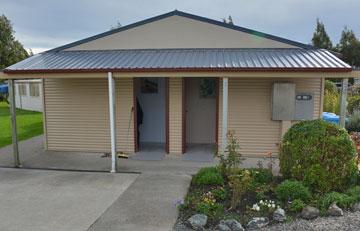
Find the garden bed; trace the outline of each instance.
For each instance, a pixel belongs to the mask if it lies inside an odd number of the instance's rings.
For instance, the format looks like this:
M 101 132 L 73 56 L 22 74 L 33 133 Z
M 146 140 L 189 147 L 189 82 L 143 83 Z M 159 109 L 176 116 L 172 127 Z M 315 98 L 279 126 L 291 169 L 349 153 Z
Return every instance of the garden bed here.
M 360 186 L 355 186 L 343 193 L 335 192 L 327 193 L 321 196 L 313 194 L 299 181 L 294 181 L 284 180 L 280 177 L 273 176 L 268 169 L 242 169 L 238 172 L 248 173 L 251 178 L 248 188 L 239 198 L 238 203 L 232 201 L 233 194 L 232 187 L 229 186 L 230 182 L 219 180 L 217 183 L 212 180 L 215 175 L 222 176 L 218 167 L 209 167 L 201 169 L 193 178 L 186 198 L 178 203 L 179 207 L 179 215 L 177 223 L 174 227 L 181 226 L 191 227 L 188 222 L 189 218 L 196 214 L 205 214 L 207 218 L 206 230 L 216 230 L 221 220 L 236 219 L 243 227 L 247 227 L 250 221 L 255 217 L 267 218 L 264 226 L 278 225 L 283 222 L 290 222 L 297 218 L 301 218 L 305 206 L 308 205 L 318 209 L 318 213 L 314 218 L 321 216 L 330 216 L 328 208 L 334 203 L 342 210 L 349 212 L 354 210 L 359 211 L 360 193 Z M 280 208 L 285 210 L 285 216 L 283 221 L 274 219 L 274 211 Z M 236 203 L 237 207 L 232 207 L 232 203 Z M 291 197 L 296 199 L 283 200 Z M 342 216 L 340 214 L 332 216 Z M 310 220 L 313 218 L 305 218 Z
M 265 169 L 246 169 L 240 170 L 247 174 L 256 175 L 261 178 L 260 182 L 257 180 L 250 183 L 251 189 L 244 192 L 241 198 L 241 202 L 235 208 L 231 208 L 232 204 L 232 192 L 228 182 L 227 182 L 221 177 L 222 180 L 215 182 L 210 179 L 215 175 L 221 176 L 219 169 L 216 167 L 210 167 L 201 169 L 198 174 L 194 176 L 187 195 L 184 201 L 180 205 L 180 209 L 179 222 L 185 223 L 193 215 L 199 213 L 208 215 L 207 228 L 214 229 L 221 219 L 234 219 L 243 224 L 247 223 L 253 216 L 268 216 L 272 222 L 272 220 L 267 211 L 257 211 L 253 209 L 253 205 L 262 201 L 264 207 L 267 199 L 269 203 L 269 212 L 275 210 L 275 195 L 273 190 L 277 183 L 280 179 L 273 177 L 269 171 Z M 266 181 L 262 184 L 261 180 Z
M 174 230 L 238 230 L 263 228 L 290 222 L 298 218 L 306 220 L 312 220 L 322 216 L 337 217 L 343 216 L 344 212 L 360 211 L 360 195 L 359 172 L 356 166 L 356 152 L 350 137 L 344 130 L 321 121 L 306 121 L 292 127 L 284 138 L 279 157 L 281 177 L 272 175 L 272 163 L 271 158 L 267 168 L 258 168 L 244 169 L 239 167 L 242 161 L 237 140 L 233 134 L 229 134 L 226 155 L 220 155 L 220 165 L 213 167 L 208 167 L 201 169 L 193 176 L 188 193 L 183 201 L 179 201 L 179 217 Z

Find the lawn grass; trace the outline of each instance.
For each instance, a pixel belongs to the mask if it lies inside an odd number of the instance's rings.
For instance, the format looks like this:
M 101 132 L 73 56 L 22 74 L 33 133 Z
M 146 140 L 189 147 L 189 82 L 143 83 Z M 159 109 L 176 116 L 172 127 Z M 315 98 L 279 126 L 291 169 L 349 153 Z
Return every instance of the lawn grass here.
M 37 112 L 17 109 L 17 124 L 18 140 L 25 140 L 35 136 L 43 134 L 43 116 L 41 112 Z M 6 146 L 12 143 L 11 123 L 10 118 L 10 113 L 8 104 L 4 102 L 0 102 L 0 147 Z

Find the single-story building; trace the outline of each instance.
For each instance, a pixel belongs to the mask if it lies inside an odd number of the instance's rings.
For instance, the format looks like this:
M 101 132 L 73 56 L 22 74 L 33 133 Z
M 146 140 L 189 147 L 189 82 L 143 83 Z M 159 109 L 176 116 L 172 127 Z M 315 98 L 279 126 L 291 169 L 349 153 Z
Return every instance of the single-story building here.
M 292 124 L 299 120 L 320 118 L 322 111 L 325 78 L 349 78 L 355 75 L 350 66 L 328 51 L 276 36 L 206 18 L 178 11 L 174 11 L 115 29 L 38 54 L 5 69 L 1 77 L 10 80 L 39 78 L 43 79 L 44 118 L 46 150 L 112 152 L 112 171 L 116 171 L 116 152 L 134 153 L 148 144 L 161 144 L 162 150 L 171 155 L 184 153 L 194 146 L 198 148 L 202 145 L 215 145 L 220 151 L 224 150 L 226 143 L 226 135 L 229 130 L 234 131 L 240 143 L 242 154 L 248 156 L 263 156 L 269 152 L 277 154 L 281 137 Z
M 19 80 L 15 81 L 15 98 L 16 108 L 34 111 L 42 112 L 43 110 L 43 105 L 42 84 L 42 80 L 40 79 L 26 79 L 22 80 Z

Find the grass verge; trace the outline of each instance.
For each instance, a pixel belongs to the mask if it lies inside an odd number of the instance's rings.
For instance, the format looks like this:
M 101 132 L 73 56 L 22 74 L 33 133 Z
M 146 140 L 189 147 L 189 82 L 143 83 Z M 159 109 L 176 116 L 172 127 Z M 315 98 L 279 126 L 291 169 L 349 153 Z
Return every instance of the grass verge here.
M 35 136 L 43 134 L 43 118 L 42 113 L 32 111 L 17 109 L 17 124 L 18 140 L 25 140 Z M 6 146 L 12 143 L 12 136 L 11 127 L 10 112 L 8 104 L 4 102 L 0 102 L 0 147 Z

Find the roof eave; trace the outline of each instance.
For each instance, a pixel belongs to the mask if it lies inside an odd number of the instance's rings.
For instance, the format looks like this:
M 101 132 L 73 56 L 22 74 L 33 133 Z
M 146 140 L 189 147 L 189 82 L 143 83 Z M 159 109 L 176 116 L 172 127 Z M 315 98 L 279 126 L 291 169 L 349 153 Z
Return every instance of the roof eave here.
M 352 68 L 290 68 L 222 68 L 217 67 L 215 68 L 110 68 L 88 69 L 39 69 L 17 70 L 13 70 L 7 69 L 3 70 L 3 73 L 8 74 L 25 74 L 48 73 L 81 73 L 92 72 L 96 73 L 103 72 L 145 72 L 206 72 L 324 72 L 322 73 L 331 72 L 342 72 L 344 73 L 352 71 Z

